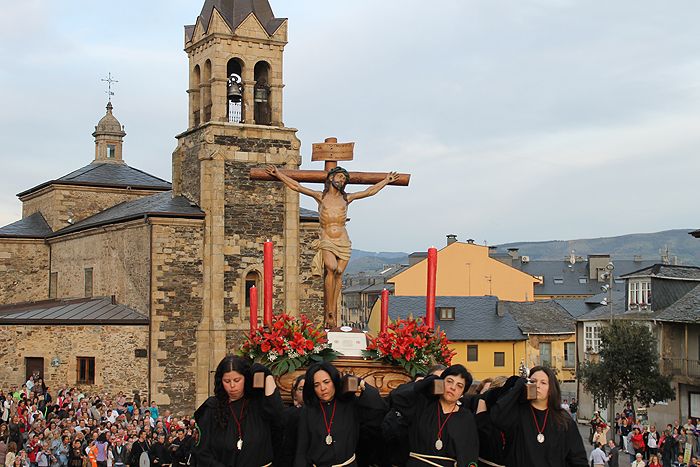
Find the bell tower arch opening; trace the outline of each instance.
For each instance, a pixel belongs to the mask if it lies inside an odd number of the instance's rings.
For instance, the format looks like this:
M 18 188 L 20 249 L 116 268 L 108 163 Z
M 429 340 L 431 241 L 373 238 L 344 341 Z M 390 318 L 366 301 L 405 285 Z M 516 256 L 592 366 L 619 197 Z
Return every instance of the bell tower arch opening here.
M 204 64 L 202 80 L 200 85 L 202 101 L 203 117 L 202 122 L 205 123 L 211 120 L 212 100 L 211 93 L 212 71 L 212 66 L 211 62 L 208 58 Z
M 243 62 L 240 58 L 234 57 L 229 60 L 227 64 L 227 121 L 233 123 L 244 123 L 243 116 L 243 94 L 244 88 L 242 79 L 244 66 Z
M 189 91 L 190 111 L 190 128 L 198 126 L 201 121 L 201 99 L 200 94 L 201 74 L 200 65 L 195 65 L 190 76 L 190 87 Z
M 270 64 L 265 61 L 260 61 L 255 64 L 254 73 L 255 86 L 254 93 L 254 115 L 255 123 L 259 125 L 270 125 L 272 121 L 270 83 L 269 79 L 271 74 L 270 71 Z

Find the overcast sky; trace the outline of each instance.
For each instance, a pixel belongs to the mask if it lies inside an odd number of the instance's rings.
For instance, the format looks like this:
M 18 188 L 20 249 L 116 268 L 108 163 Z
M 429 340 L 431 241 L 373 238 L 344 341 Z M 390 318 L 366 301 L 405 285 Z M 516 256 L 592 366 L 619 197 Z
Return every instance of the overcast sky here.
M 299 130 L 304 168 L 322 168 L 310 162 L 310 144 L 331 136 L 356 143 L 355 160 L 345 165 L 351 170 L 407 172 L 413 174 L 409 188 L 389 187 L 375 197 L 352 204 L 349 231 L 355 248 L 376 251 L 413 251 L 444 244 L 445 233 L 492 244 L 514 241 L 585 238 L 682 228 L 700 228 L 697 199 L 700 164 L 700 2 L 692 0 L 661 2 L 654 0 L 578 1 L 556 0 L 270 0 L 276 16 L 289 18 L 289 43 L 285 51 L 284 123 Z M 0 0 L 3 22 L 0 32 L 0 162 L 0 226 L 21 218 L 21 206 L 14 194 L 88 164 L 94 157 L 93 127 L 103 115 L 107 97 L 101 79 L 111 72 L 117 79 L 114 114 L 126 127 L 124 158 L 129 164 L 170 181 L 174 136 L 187 128 L 187 57 L 183 50 L 183 25 L 194 23 L 204 0 L 122 0 L 115 2 L 36 0 Z

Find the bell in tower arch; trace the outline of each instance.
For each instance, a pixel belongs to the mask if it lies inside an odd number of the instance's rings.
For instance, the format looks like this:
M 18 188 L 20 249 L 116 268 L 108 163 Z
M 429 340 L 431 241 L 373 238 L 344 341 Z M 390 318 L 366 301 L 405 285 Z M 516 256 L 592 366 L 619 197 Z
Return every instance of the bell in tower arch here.
M 242 111 L 243 89 L 242 78 L 238 75 L 233 73 L 229 75 L 227 82 L 228 115 L 228 122 L 241 123 L 242 121 Z
M 272 118 L 269 80 L 270 74 L 270 65 L 264 61 L 259 61 L 254 68 L 254 77 L 255 81 L 254 92 L 254 115 L 255 123 L 259 125 L 270 125 Z

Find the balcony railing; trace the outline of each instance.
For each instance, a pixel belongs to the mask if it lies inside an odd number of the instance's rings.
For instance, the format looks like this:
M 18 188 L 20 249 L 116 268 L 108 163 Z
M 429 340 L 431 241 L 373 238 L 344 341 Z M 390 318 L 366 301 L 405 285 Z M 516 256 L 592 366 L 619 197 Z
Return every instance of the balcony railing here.
M 685 376 L 689 377 L 700 378 L 700 360 L 677 358 L 662 358 L 662 369 L 663 373 L 672 376 Z

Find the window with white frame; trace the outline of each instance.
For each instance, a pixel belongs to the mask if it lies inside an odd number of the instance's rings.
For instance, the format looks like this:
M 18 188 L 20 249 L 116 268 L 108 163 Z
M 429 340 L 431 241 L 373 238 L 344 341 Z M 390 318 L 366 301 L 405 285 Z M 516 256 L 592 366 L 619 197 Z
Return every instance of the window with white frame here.
M 584 347 L 586 352 L 591 353 L 599 353 L 601 339 L 600 338 L 600 322 L 588 322 L 584 324 Z
M 628 309 L 636 309 L 641 307 L 645 307 L 651 304 L 651 283 L 650 279 L 644 279 L 640 280 L 630 280 L 628 288 Z

